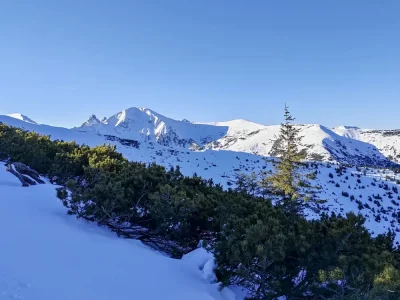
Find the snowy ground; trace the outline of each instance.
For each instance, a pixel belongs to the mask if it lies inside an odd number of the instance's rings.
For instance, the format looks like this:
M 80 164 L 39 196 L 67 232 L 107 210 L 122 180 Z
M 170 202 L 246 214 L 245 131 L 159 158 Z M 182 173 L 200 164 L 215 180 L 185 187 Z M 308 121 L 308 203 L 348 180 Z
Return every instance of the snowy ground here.
M 153 251 L 137 241 L 118 238 L 107 230 L 67 215 L 60 201 L 56 198 L 54 186 L 49 184 L 23 188 L 15 177 L 5 171 L 4 165 L 0 166 L 0 300 L 22 299 L 27 300 L 108 300 L 112 299 L 187 300 L 236 300 L 231 290 L 218 291 L 218 285 L 209 283 L 214 279 L 211 272 L 213 264 L 212 256 L 201 249 L 197 250 L 180 260 L 171 259 Z
M 395 174 L 391 171 L 386 169 L 348 168 L 341 173 L 336 172 L 337 166 L 328 164 L 318 164 L 318 173 L 313 185 L 318 185 L 322 187 L 319 197 L 329 201 L 323 205 L 326 211 L 333 212 L 343 215 L 348 212 L 361 213 L 366 219 L 365 227 L 375 236 L 378 234 L 385 233 L 390 229 L 396 233 L 395 244 L 400 245 L 400 227 L 399 223 L 400 217 L 400 174 Z M 314 214 L 309 214 L 308 219 L 319 217 Z

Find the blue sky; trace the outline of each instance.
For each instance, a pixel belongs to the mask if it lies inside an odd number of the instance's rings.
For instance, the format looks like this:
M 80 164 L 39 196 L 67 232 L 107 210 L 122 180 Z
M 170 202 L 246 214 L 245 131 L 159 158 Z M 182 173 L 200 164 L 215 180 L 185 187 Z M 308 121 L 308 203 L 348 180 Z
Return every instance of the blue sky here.
M 266 124 L 275 124 L 281 122 L 284 103 L 288 103 L 299 123 L 321 123 L 328 126 L 347 125 L 375 128 L 400 128 L 400 1 L 344 0 L 285 1 L 159 0 L 144 0 L 114 1 L 92 0 L 27 1 L 3 0 L 0 4 L 0 113 L 20 112 L 39 122 L 57 125 L 72 126 L 79 124 L 94 113 L 100 117 L 109 116 L 125 108 L 134 106 L 147 107 L 167 116 L 198 121 L 212 121 L 242 118 Z

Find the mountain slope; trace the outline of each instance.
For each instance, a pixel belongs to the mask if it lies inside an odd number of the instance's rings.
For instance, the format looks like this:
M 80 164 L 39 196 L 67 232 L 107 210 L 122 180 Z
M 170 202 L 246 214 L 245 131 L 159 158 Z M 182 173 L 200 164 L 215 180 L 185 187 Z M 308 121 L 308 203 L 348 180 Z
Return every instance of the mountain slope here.
M 400 130 L 380 130 L 362 129 L 355 127 L 344 126 L 340 126 L 333 129 L 333 130 L 340 135 L 369 143 L 377 147 L 381 153 L 388 157 L 389 159 L 394 161 L 400 163 Z
M 183 148 L 196 151 L 205 149 L 222 150 L 250 153 L 266 156 L 275 156 L 277 144 L 281 142 L 276 139 L 279 133 L 279 126 L 267 126 L 244 120 L 234 120 L 226 122 L 204 123 L 191 123 L 186 120 L 180 121 L 174 120 L 161 115 L 149 109 L 133 107 L 122 111 L 101 122 L 94 115 L 82 126 L 74 129 L 81 132 L 90 132 L 105 136 L 136 141 L 143 145 L 148 144 L 152 145 L 156 143 L 162 146 Z M 339 130 L 332 130 L 317 124 L 298 125 L 301 135 L 304 136 L 302 149 L 309 160 L 337 161 L 348 164 L 387 166 L 393 165 L 374 145 L 355 138 L 349 134 L 344 134 Z
M 208 123 L 193 123 L 186 120 L 178 121 L 163 116 L 149 109 L 141 108 L 129 108 L 100 121 L 96 116 L 92 115 L 82 126 L 71 129 L 34 124 L 5 116 L 0 116 L 0 122 L 49 135 L 54 139 L 73 140 L 93 146 L 106 142 L 117 145 L 126 156 L 131 159 L 145 161 L 158 161 L 157 156 L 167 157 L 181 153 L 185 156 L 189 153 L 197 153 L 207 150 L 228 151 L 253 154 L 264 156 L 276 156 L 276 149 L 280 142 L 277 138 L 279 134 L 279 126 L 267 126 L 250 122 L 245 120 L 235 120 L 226 122 Z M 381 148 L 390 149 L 394 154 L 387 159 L 373 144 L 363 141 L 366 132 L 354 127 L 339 127 L 332 130 L 317 124 L 297 125 L 303 138 L 301 149 L 309 160 L 335 161 L 340 163 L 386 167 L 395 165 L 391 160 L 400 150 L 400 144 L 395 133 L 389 136 L 387 132 L 385 134 L 392 144 L 382 145 L 382 139 L 379 139 Z M 369 132 L 369 140 L 374 140 Z M 186 161 L 194 161 L 191 159 L 185 157 Z
M 137 241 L 118 238 L 107 230 L 67 215 L 62 203 L 55 197 L 55 186 L 49 184 L 22 188 L 17 178 L 5 171 L 4 165 L 0 164 L 0 250 L 0 299 L 47 300 L 104 300 L 116 299 L 183 300 L 235 300 L 234 295 L 227 289 L 220 293 L 216 284 L 211 284 L 205 279 L 210 277 L 199 270 L 211 257 L 203 250 L 199 249 L 180 260 L 174 260 L 153 251 Z
M 19 113 L 12 113 L 14 114 L 9 114 L 8 116 L 19 120 L 24 121 L 28 123 L 37 124 L 37 123 L 28 117 Z
M 300 149 L 306 153 L 307 160 L 322 160 L 326 161 L 333 160 L 349 164 L 374 165 L 379 165 L 383 166 L 391 164 L 385 156 L 381 154 L 375 146 L 361 141 L 338 135 L 333 131 L 323 126 L 315 124 L 301 125 L 296 126 L 300 129 L 300 135 L 304 137 Z M 264 156 L 276 156 L 276 151 L 277 143 L 281 142 L 276 138 L 279 134 L 280 126 L 252 126 L 254 130 L 245 130 L 229 129 L 227 135 L 212 144 L 213 148 L 258 154 Z
M 157 142 L 166 145 L 172 144 L 185 146 L 194 143 L 201 145 L 219 138 L 226 133 L 227 128 L 213 126 L 205 124 L 195 124 L 185 121 L 179 121 L 168 118 L 157 113 L 149 109 L 132 107 L 115 114 L 101 122 L 97 118 L 97 121 L 93 119 L 93 115 L 83 126 L 74 129 L 83 132 L 94 132 L 97 134 L 115 136 L 121 138 L 142 141 L 148 141 Z

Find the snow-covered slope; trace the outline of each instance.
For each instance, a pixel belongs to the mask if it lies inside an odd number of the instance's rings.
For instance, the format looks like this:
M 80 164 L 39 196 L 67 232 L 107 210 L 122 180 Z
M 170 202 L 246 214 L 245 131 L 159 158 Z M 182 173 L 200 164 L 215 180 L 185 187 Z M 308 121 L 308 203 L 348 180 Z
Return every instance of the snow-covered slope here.
M 323 205 L 323 210 L 343 214 L 351 211 L 362 214 L 366 219 L 366 226 L 370 231 L 374 235 L 387 232 L 390 229 L 396 232 L 396 244 L 400 243 L 400 174 L 395 174 L 391 171 L 383 169 L 363 168 L 348 168 L 341 171 L 337 166 L 323 163 L 316 166 L 317 178 L 313 184 L 322 187 L 320 195 L 320 199 L 325 199 L 329 202 Z M 317 213 L 309 212 L 308 218 L 314 218 L 318 217 Z
M 100 123 L 104 121 L 104 119 L 100 120 L 94 115 L 91 115 L 88 120 L 81 125 L 81 127 L 88 127 L 93 126 Z
M 322 160 L 326 161 L 333 160 L 339 161 L 343 163 L 367 165 L 385 165 L 390 164 L 385 156 L 381 154 L 375 146 L 364 142 L 343 136 L 337 134 L 333 131 L 324 126 L 315 124 L 299 125 L 300 133 L 303 138 L 301 150 L 305 151 L 309 160 Z M 279 134 L 280 126 L 264 126 L 248 122 L 239 124 L 243 126 L 235 126 L 238 122 L 227 122 L 229 129 L 226 135 L 211 145 L 215 149 L 223 149 L 258 154 L 264 156 L 275 156 L 276 146 L 280 141 L 276 138 Z M 239 128 L 245 128 L 243 131 Z
M 110 117 L 100 120 L 93 115 L 79 127 L 69 129 L 36 124 L 5 116 L 0 116 L 0 122 L 49 135 L 54 139 L 73 140 L 93 146 L 105 143 L 116 144 L 128 159 L 147 161 L 156 161 L 164 164 L 169 163 L 176 164 L 175 159 L 168 159 L 172 155 L 181 162 L 185 161 L 190 164 L 205 151 L 217 152 L 222 150 L 232 152 L 228 156 L 234 157 L 241 153 L 253 154 L 263 156 L 275 156 L 277 145 L 281 142 L 276 138 L 279 134 L 279 125 L 273 126 L 267 126 L 244 120 L 235 120 L 226 122 L 208 123 L 195 123 L 184 120 L 174 120 L 161 115 L 149 109 L 141 108 L 131 108 L 122 111 Z M 393 165 L 392 161 L 383 155 L 372 143 L 379 144 L 384 153 L 391 151 L 395 157 L 400 149 L 400 144 L 397 140 L 396 131 L 390 136 L 388 132 L 375 134 L 384 135 L 391 144 L 384 145 L 381 138 L 374 139 L 371 132 L 368 136 L 371 143 L 365 142 L 366 132 L 355 127 L 339 127 L 332 130 L 324 126 L 316 124 L 297 125 L 303 138 L 301 150 L 305 152 L 308 160 L 336 161 L 341 163 L 385 167 Z
M 19 113 L 11 113 L 13 114 L 9 114 L 8 116 L 19 120 L 34 124 L 38 124 L 37 123 L 28 117 Z
M 199 269 L 206 265 L 210 265 L 211 255 L 201 248 L 189 254 L 181 260 L 174 260 L 153 251 L 137 241 L 122 239 L 107 230 L 67 215 L 64 207 L 55 195 L 55 186 L 49 184 L 22 188 L 17 178 L 6 172 L 4 166 L 0 165 L 0 300 L 18 300 L 108 300 L 112 299 L 125 300 L 138 299 L 161 300 L 236 300 L 229 288 L 219 293 L 217 284 L 211 284 L 212 272 L 204 268 L 203 274 Z
M 188 120 L 179 121 L 168 118 L 149 109 L 133 107 L 122 111 L 100 122 L 95 116 L 91 116 L 87 122 L 85 122 L 83 126 L 76 128 L 77 131 L 92 132 L 103 135 L 115 136 L 119 138 L 142 141 L 151 141 L 166 145 L 180 145 L 186 147 L 194 143 L 198 145 L 202 145 L 206 143 L 217 139 L 226 134 L 227 128 L 208 125 L 206 124 L 194 124 L 187 121 Z
M 76 141 L 77 143 L 84 144 L 91 146 L 100 145 L 105 143 L 105 138 L 102 136 L 100 136 L 83 132 L 77 132 L 77 131 L 61 127 L 57 127 L 46 125 L 38 124 L 27 122 L 8 116 L 0 115 L 0 122 L 7 124 L 7 125 L 17 127 L 25 130 L 32 131 L 42 134 L 51 136 L 52 140 Z
M 334 131 L 340 135 L 369 143 L 377 147 L 379 151 L 391 160 L 400 163 L 400 130 L 382 130 L 362 129 L 355 127 L 344 126 L 341 126 L 334 128 Z
M 115 140 L 116 138 L 136 141 L 144 147 L 156 144 L 176 148 L 180 151 L 184 148 L 197 151 L 206 149 L 221 150 L 250 153 L 265 156 L 275 156 L 278 142 L 279 126 L 267 126 L 244 120 L 234 120 L 226 122 L 206 123 L 193 123 L 186 120 L 177 121 L 161 115 L 149 109 L 141 108 L 129 108 L 101 121 L 93 115 L 80 127 L 74 129 L 81 132 L 91 132 Z M 329 129 L 321 125 L 310 124 L 308 125 L 298 125 L 300 133 L 304 137 L 302 150 L 307 154 L 307 159 L 311 160 L 338 161 L 348 164 L 387 166 L 391 163 L 374 145 L 364 142 L 355 135 L 346 134 L 342 131 Z

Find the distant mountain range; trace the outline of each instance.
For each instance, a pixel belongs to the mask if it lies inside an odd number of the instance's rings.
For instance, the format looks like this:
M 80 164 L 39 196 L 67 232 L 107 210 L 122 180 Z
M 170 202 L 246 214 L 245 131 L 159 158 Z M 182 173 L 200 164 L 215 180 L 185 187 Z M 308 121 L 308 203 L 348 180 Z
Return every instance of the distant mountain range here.
M 82 140 L 82 135 L 78 140 L 89 144 L 90 136 L 103 137 L 104 141 L 112 141 L 125 146 L 133 146 L 139 150 L 147 149 L 150 157 L 152 152 L 160 153 L 168 149 L 180 152 L 196 152 L 208 150 L 221 150 L 239 152 L 265 156 L 275 156 L 276 145 L 280 142 L 277 138 L 279 131 L 279 125 L 267 126 L 240 119 L 226 122 L 204 123 L 191 122 L 187 120 L 175 120 L 162 115 L 150 109 L 133 107 L 121 111 L 107 118 L 100 119 L 93 115 L 81 125 L 72 129 L 60 128 L 43 125 L 39 125 L 28 117 L 21 114 L 14 114 L 7 116 L 0 116 L 0 121 L 39 132 L 55 136 L 59 139 L 70 139 L 74 137 L 74 132 L 85 133 L 88 141 Z M 335 161 L 348 164 L 378 166 L 385 167 L 400 162 L 400 130 L 372 130 L 349 126 L 342 126 L 331 128 L 316 124 L 297 125 L 303 138 L 302 152 L 304 151 L 308 160 L 329 161 Z

